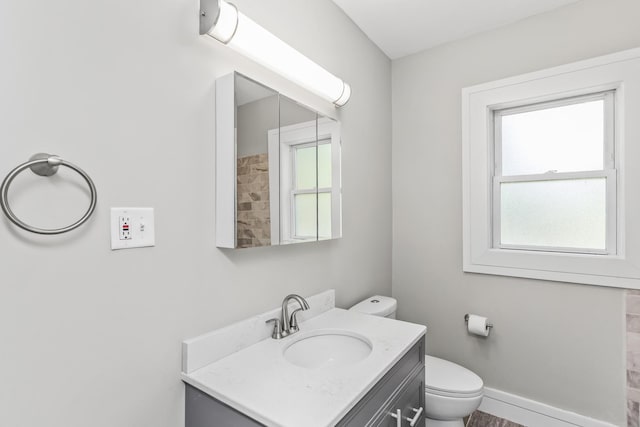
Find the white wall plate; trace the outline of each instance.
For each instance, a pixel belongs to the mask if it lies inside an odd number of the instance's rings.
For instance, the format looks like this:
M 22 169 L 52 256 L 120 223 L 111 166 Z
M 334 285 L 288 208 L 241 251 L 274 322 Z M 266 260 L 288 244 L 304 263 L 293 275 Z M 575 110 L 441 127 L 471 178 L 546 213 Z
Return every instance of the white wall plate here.
M 111 208 L 111 250 L 155 246 L 154 208 Z

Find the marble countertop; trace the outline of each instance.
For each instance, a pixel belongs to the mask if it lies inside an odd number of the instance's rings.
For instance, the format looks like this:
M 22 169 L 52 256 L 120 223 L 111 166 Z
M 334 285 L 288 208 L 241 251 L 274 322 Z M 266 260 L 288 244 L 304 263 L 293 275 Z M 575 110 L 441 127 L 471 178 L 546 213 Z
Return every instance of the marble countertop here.
M 341 309 L 327 307 L 325 311 L 301 323 L 299 333 L 279 340 L 266 338 L 224 356 L 208 364 L 193 370 L 183 369 L 182 379 L 187 383 L 267 426 L 292 427 L 332 427 L 350 411 L 356 404 L 426 332 L 425 326 L 384 318 L 367 315 Z M 373 350 L 364 360 L 350 365 L 311 369 L 299 367 L 288 362 L 282 355 L 286 347 L 306 334 L 323 329 L 340 329 L 364 336 L 369 340 Z

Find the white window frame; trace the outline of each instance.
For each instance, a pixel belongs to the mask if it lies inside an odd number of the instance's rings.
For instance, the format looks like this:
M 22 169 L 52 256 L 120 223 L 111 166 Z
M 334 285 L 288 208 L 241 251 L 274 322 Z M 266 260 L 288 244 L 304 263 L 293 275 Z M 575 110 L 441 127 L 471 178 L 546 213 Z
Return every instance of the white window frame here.
M 493 168 L 494 172 L 492 194 L 493 201 L 492 212 L 492 231 L 493 237 L 492 248 L 505 249 L 553 252 L 604 254 L 617 254 L 616 240 L 617 172 L 615 168 L 615 134 L 614 130 L 615 116 L 615 91 L 606 91 L 543 102 L 514 107 L 493 110 L 494 125 L 493 130 Z M 548 247 L 528 245 L 513 245 L 501 243 L 501 183 L 545 181 L 555 181 L 591 178 L 606 178 L 606 240 L 604 249 L 557 247 Z M 604 100 L 604 116 L 603 151 L 603 170 L 567 172 L 551 172 L 523 175 L 502 175 L 502 117 L 510 115 L 559 107 L 578 104 L 597 100 Z
M 635 188 L 640 181 L 640 120 L 635 119 L 640 116 L 640 48 L 614 54 L 462 89 L 463 249 L 463 271 L 468 272 L 530 278 L 625 288 L 640 289 L 640 192 Z M 599 253 L 558 252 L 541 248 L 509 248 L 494 245 L 493 203 L 494 181 L 494 111 L 588 95 L 615 90 L 614 104 L 615 118 L 611 125 L 616 140 L 612 168 L 603 172 L 609 185 L 615 185 L 615 207 L 608 206 L 608 214 L 615 216 L 615 228 L 607 244 L 607 251 Z
M 316 124 L 315 120 L 282 127 L 268 131 L 270 206 L 271 218 L 279 218 L 279 221 L 271 221 L 271 238 L 272 244 L 286 244 L 307 241 L 324 240 L 317 236 L 310 238 L 295 236 L 293 232 L 295 219 L 294 206 L 291 200 L 294 194 L 309 192 L 294 189 L 294 164 L 293 147 L 301 145 L 314 144 L 321 141 L 328 140 L 331 145 L 332 167 L 332 188 L 317 188 L 317 192 L 331 192 L 332 196 L 331 215 L 331 236 L 323 239 L 339 238 L 342 234 L 341 209 L 341 151 L 340 128 L 339 122 L 326 118 L 319 118 Z

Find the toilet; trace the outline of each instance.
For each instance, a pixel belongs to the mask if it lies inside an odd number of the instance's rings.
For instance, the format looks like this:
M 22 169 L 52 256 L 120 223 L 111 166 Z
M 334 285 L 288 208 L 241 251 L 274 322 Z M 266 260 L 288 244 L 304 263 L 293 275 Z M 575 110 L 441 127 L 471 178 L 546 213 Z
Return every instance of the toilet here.
M 483 380 L 476 374 L 461 366 L 446 360 L 426 355 L 425 360 L 425 405 L 426 427 L 464 427 L 463 418 L 469 415 L 479 407 L 483 397 Z M 362 313 L 396 319 L 397 301 L 393 298 L 376 295 L 353 306 L 349 309 Z

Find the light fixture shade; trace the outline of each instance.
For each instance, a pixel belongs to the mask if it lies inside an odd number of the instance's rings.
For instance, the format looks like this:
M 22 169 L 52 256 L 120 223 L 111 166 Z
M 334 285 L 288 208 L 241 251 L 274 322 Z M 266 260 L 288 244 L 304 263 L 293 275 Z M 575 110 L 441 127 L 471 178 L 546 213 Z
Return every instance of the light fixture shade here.
M 350 86 L 284 42 L 237 10 L 235 6 L 222 0 L 201 0 L 201 34 L 205 33 L 264 66 L 339 106 L 343 106 L 350 99 L 351 91 Z M 203 19 L 207 21 L 203 25 Z M 215 17 L 211 18 L 212 13 Z
M 209 30 L 208 34 L 223 43 L 227 44 L 234 37 L 238 24 L 238 11 L 235 5 L 222 1 L 219 4 L 219 12 L 214 26 Z

